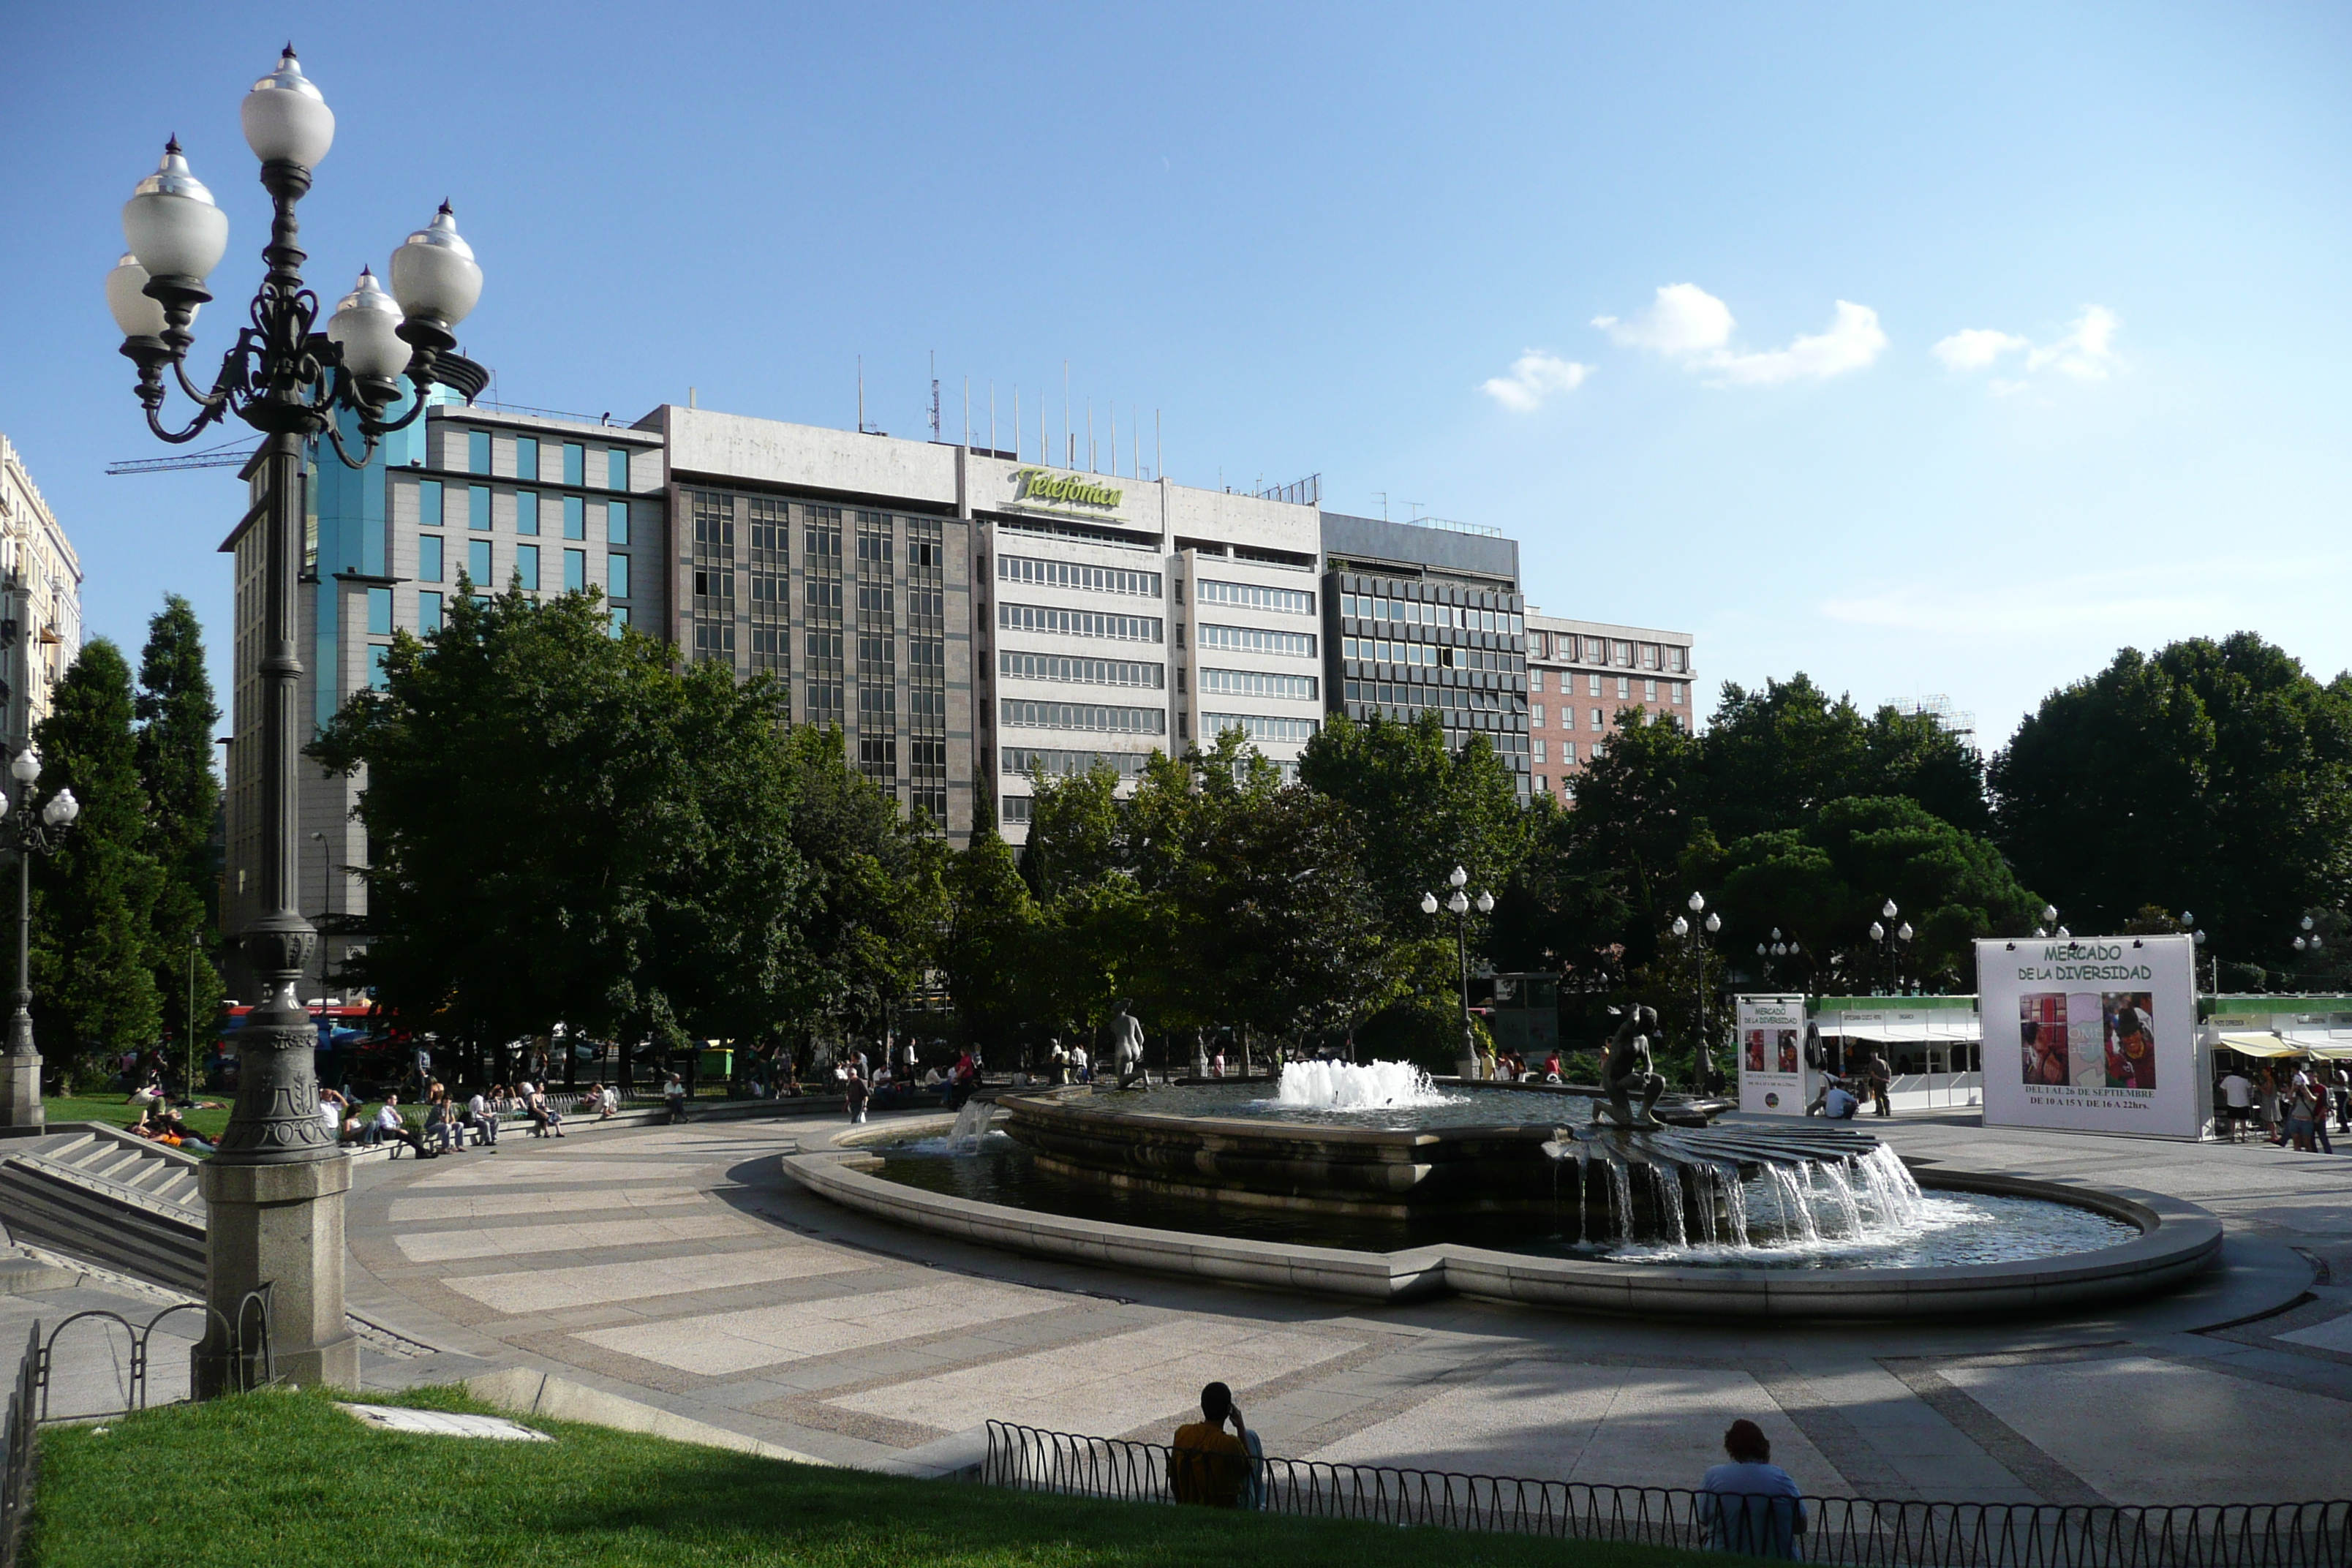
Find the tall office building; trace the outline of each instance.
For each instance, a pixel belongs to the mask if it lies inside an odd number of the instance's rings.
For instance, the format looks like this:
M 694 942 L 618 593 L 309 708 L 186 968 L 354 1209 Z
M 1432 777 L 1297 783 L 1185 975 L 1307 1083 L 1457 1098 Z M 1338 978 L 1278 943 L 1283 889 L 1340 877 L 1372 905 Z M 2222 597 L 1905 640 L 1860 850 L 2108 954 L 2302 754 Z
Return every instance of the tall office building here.
M 1128 787 L 1154 750 L 1181 755 L 1194 741 L 1236 729 L 1287 773 L 1319 726 L 1327 698 L 1315 506 L 1029 463 L 1019 456 L 664 405 L 632 425 L 437 401 L 414 426 L 387 437 L 364 469 L 346 469 L 330 450 L 307 468 L 306 568 L 299 632 L 306 655 L 299 710 L 321 725 L 352 696 L 379 684 L 394 632 L 435 631 L 462 576 L 481 591 L 603 589 L 614 620 L 671 641 L 681 657 L 772 675 L 787 687 L 792 722 L 841 726 L 847 763 L 960 845 L 970 836 L 982 782 L 1009 838 L 1025 839 L 1034 779 L 1109 764 Z M 307 772 L 299 797 L 299 902 L 326 935 L 313 995 L 365 940 L 364 832 L 352 814 L 361 782 Z M 258 911 L 258 759 L 231 747 L 223 921 L 236 930 Z M 224 545 L 236 559 L 236 729 L 257 734 L 260 540 L 251 530 Z
M 348 469 L 330 448 L 306 466 L 305 570 L 299 593 L 298 636 L 305 656 L 297 710 L 322 726 L 352 694 L 380 684 L 394 630 L 434 631 L 462 576 L 486 593 L 515 584 L 545 595 L 593 585 L 609 594 L 615 620 L 662 623 L 666 575 L 656 568 L 666 544 L 658 437 L 588 420 L 436 403 L 420 421 L 386 437 L 364 469 Z M 361 783 L 305 769 L 299 784 L 298 901 L 323 933 L 319 970 L 305 994 L 321 994 L 338 964 L 365 941 L 365 832 L 352 815 Z M 258 913 L 260 758 L 237 742 L 228 749 L 222 929 L 237 931 Z M 258 735 L 261 534 L 257 525 L 232 537 L 222 548 L 235 556 L 236 625 L 231 699 L 236 735 Z
M 1516 774 L 1521 795 L 1530 790 L 1528 650 L 1524 600 L 1519 592 L 1517 545 L 1496 530 L 1457 524 L 1404 523 L 1327 512 L 1321 515 L 1328 674 L 1332 710 L 1360 720 L 1378 714 L 1408 721 L 1434 710 L 1456 744 L 1482 733 Z
M 13 752 L 50 711 L 55 685 L 78 655 L 81 641 L 80 585 L 83 578 L 77 553 L 11 442 L 0 435 L 0 589 L 6 600 L 0 617 L 8 631 L 5 651 L 5 739 Z
M 1565 798 L 1572 795 L 1573 781 L 1618 728 L 1621 712 L 1630 708 L 1671 716 L 1687 729 L 1696 730 L 1697 721 L 1691 676 L 1695 673 L 1692 634 L 1603 623 L 1556 618 L 1531 612 L 1527 616 L 1528 639 L 1530 764 L 1535 790 Z

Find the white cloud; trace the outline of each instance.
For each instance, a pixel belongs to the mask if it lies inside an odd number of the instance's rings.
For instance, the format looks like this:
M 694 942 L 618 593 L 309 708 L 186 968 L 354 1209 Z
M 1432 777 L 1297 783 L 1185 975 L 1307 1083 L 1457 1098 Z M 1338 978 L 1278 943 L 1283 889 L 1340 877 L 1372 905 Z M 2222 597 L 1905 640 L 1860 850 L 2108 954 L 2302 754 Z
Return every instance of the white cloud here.
M 1653 306 L 1626 321 L 1612 316 L 1595 317 L 1594 323 L 1619 343 L 1678 355 L 1717 349 L 1727 342 L 1735 322 L 1726 303 L 1694 284 L 1683 283 L 1658 288 Z
M 1990 380 L 1988 388 L 1996 395 L 2007 395 L 2025 388 L 2031 373 L 2051 369 L 2083 381 L 2104 380 L 2123 363 L 2112 345 L 2122 322 L 2115 312 L 2097 304 L 2086 305 L 2063 335 L 2048 344 L 2036 344 L 2025 337 L 1991 329 L 1963 329 L 1935 343 L 1930 351 L 1952 372 L 1988 370 L 2006 354 L 2021 351 L 2025 355 L 2022 375 Z
M 1652 306 L 1627 321 L 1612 316 L 1595 317 L 1593 323 L 1621 344 L 1648 349 L 1680 360 L 1688 366 L 1714 373 L 1708 384 L 1775 385 L 1800 379 L 1821 379 L 1869 365 L 1888 342 L 1873 309 L 1840 300 L 1832 325 L 1822 334 L 1798 338 L 1786 348 L 1757 353 L 1736 353 L 1727 347 L 1736 322 L 1726 302 L 1691 283 L 1660 287 Z
M 1535 411 L 1551 394 L 1572 392 L 1593 372 L 1595 367 L 1565 360 L 1542 350 L 1528 349 L 1512 364 L 1507 375 L 1482 382 L 1480 389 L 1508 409 L 1522 413 Z
M 1935 343 L 1930 351 L 1948 368 L 1957 371 L 1979 370 L 1991 365 L 2003 354 L 2032 347 L 2029 340 L 2021 336 L 1988 329 L 1964 329 Z
M 1874 309 L 1839 300 L 1833 322 L 1825 333 L 1796 339 L 1784 349 L 1739 355 L 1719 349 L 1703 362 L 1721 378 L 1710 384 L 1778 385 L 1798 379 L 1822 379 L 1868 366 L 1888 344 Z
M 2114 312 L 2098 305 L 2087 305 L 2064 335 L 2053 344 L 2035 349 L 2029 358 L 2029 368 L 2039 369 L 2048 364 L 2081 380 L 2105 379 L 2120 362 L 2111 344 L 2121 321 Z

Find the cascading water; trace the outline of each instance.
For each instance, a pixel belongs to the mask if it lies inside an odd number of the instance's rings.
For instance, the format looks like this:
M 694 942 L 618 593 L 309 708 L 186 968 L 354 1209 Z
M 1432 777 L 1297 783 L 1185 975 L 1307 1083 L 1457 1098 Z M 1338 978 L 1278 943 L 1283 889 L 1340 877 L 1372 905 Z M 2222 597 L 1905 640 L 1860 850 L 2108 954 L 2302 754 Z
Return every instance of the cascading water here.
M 1457 1097 L 1435 1089 L 1428 1073 L 1408 1063 L 1389 1061 L 1358 1064 L 1326 1061 L 1291 1062 L 1283 1067 L 1272 1105 L 1296 1110 L 1366 1110 L 1454 1104 Z
M 975 1150 L 986 1132 L 993 1105 L 976 1099 L 967 1101 L 960 1110 L 947 1139 L 950 1151 L 966 1153 Z
M 1608 1165 L 1615 1217 L 1616 1239 L 1622 1244 L 1630 1244 L 1633 1239 L 1633 1202 L 1630 1177 L 1627 1166 L 1621 1161 L 1612 1160 Z
M 1678 1172 L 1670 1165 L 1653 1164 L 1650 1168 L 1653 1173 L 1656 1199 L 1668 1218 L 1673 1245 L 1679 1248 L 1689 1246 L 1684 1210 L 1684 1189 Z
M 1843 1235 L 1857 1237 L 1864 1233 L 1864 1224 L 1859 1202 L 1847 1178 L 1848 1164 L 1841 1163 L 1818 1166 L 1821 1181 L 1843 1222 Z
M 1718 1176 L 1725 1193 L 1725 1213 L 1730 1227 L 1732 1246 L 1744 1249 L 1750 1246 L 1746 1188 L 1737 1166 L 1718 1169 Z

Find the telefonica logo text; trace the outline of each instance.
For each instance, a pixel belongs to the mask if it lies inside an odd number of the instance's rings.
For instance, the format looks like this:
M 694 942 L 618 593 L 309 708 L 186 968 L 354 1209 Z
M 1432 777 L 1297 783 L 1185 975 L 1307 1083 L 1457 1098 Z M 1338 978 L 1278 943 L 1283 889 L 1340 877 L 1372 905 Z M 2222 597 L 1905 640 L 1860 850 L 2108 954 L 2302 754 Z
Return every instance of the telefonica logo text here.
M 1095 484 L 1076 476 L 1064 475 L 1042 468 L 1027 468 L 1016 470 L 1013 477 L 1020 488 L 1018 499 L 1057 501 L 1110 509 L 1120 507 L 1123 498 L 1123 489 Z

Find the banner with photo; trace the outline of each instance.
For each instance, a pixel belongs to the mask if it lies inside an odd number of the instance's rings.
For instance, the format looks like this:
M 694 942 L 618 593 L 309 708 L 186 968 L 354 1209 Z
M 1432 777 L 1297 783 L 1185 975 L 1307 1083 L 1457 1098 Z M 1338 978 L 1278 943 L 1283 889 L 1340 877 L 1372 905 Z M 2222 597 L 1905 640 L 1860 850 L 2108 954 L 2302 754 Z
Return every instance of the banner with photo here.
M 2197 1024 L 2193 939 L 2182 935 L 2057 940 L 1988 939 L 1977 942 L 1985 1124 L 2104 1131 L 2192 1139 L 2207 1136 L 2211 1123 L 2208 1053 Z
M 1750 1113 L 1802 1116 L 1809 1101 L 1811 1070 L 1803 1050 L 1807 1025 L 1805 1000 L 1801 995 L 1741 995 L 1735 999 L 1736 1047 L 1738 1058 L 1739 1109 Z

